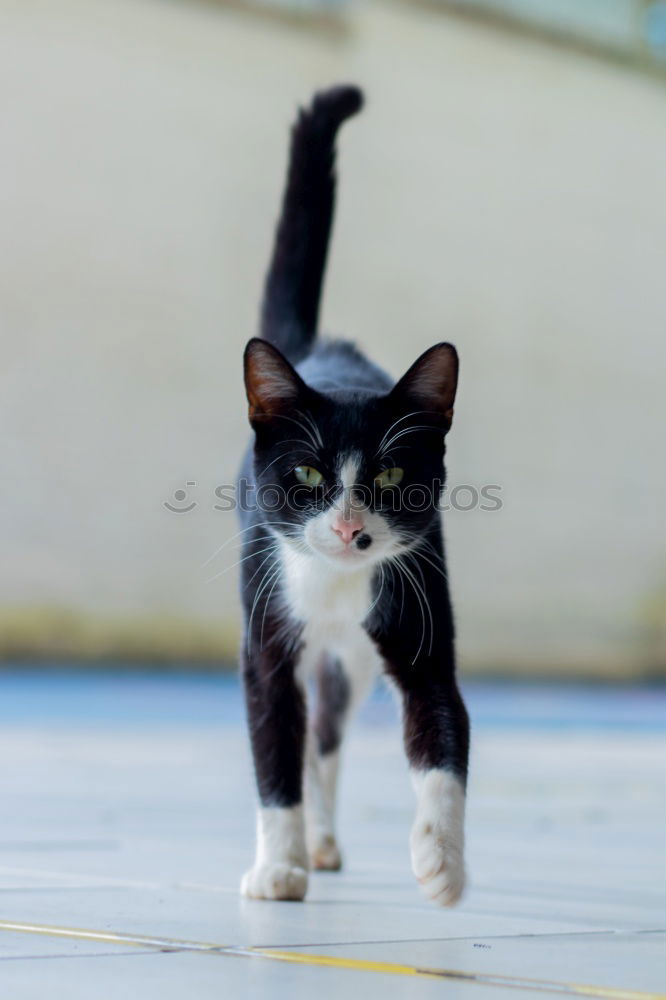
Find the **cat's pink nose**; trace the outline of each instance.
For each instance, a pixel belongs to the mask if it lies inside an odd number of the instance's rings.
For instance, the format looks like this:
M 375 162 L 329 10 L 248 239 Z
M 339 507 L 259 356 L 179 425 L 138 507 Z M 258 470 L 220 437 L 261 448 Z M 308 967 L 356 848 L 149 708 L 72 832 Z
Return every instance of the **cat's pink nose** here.
M 341 538 L 343 542 L 347 545 L 363 531 L 364 523 L 360 514 L 352 513 L 347 517 L 343 517 L 342 513 L 338 513 L 335 518 L 331 526 L 332 530 Z

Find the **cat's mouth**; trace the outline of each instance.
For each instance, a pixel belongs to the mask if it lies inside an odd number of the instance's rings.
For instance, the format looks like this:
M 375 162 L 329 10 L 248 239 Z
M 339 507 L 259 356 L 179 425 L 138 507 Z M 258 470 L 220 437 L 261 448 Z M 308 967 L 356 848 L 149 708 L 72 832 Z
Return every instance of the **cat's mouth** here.
M 365 568 L 374 564 L 391 555 L 392 546 L 387 539 L 375 537 L 368 532 L 362 532 L 348 543 L 336 542 L 334 538 L 322 538 L 318 531 L 305 531 L 303 541 L 314 556 L 318 557 L 338 569 L 348 571 Z
M 360 548 L 353 544 L 337 546 L 323 546 L 312 540 L 308 540 L 308 546 L 313 554 L 340 568 L 353 568 L 365 566 L 374 561 L 367 549 Z
M 332 553 L 332 557 L 343 564 L 347 564 L 351 562 L 357 562 L 364 563 L 369 560 L 369 556 L 366 555 L 364 550 L 352 544 L 341 549 L 336 550 Z

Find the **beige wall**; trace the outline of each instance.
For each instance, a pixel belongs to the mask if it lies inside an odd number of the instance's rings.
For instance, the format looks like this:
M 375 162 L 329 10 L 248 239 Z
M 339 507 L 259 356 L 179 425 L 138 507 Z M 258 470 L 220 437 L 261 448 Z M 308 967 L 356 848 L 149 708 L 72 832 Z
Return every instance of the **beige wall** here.
M 1 468 L 0 648 L 56 647 L 186 652 L 234 645 L 238 618 L 234 568 L 207 582 L 239 557 L 232 543 L 205 568 L 201 565 L 235 530 L 233 515 L 213 510 L 215 485 L 232 481 L 247 432 L 238 363 L 243 344 L 255 329 L 257 302 L 281 185 L 287 126 L 296 105 L 318 86 L 342 79 L 358 80 L 368 91 L 368 112 L 346 129 L 341 143 L 342 188 L 325 307 L 326 327 L 356 337 L 397 376 L 426 345 L 446 337 L 458 343 L 463 383 L 448 455 L 451 483 L 501 484 L 505 508 L 499 513 L 453 513 L 447 531 L 463 659 L 468 666 L 613 670 L 663 664 L 666 568 L 664 431 L 666 86 L 592 59 L 407 5 L 370 3 L 351 12 L 347 34 L 295 27 L 214 5 L 138 0 L 0 0 L 0 98 L 4 151 L 0 158 Z M 197 509 L 171 515 L 161 505 L 189 479 Z

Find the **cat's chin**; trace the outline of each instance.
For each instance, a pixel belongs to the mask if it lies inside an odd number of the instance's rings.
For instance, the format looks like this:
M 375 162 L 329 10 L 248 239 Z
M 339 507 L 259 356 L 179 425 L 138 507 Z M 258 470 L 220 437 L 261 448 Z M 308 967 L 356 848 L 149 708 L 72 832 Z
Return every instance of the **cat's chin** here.
M 377 562 L 375 554 L 371 555 L 366 552 L 351 548 L 339 550 L 324 550 L 310 545 L 310 549 L 313 555 L 323 561 L 328 565 L 344 572 L 351 572 L 367 568 Z

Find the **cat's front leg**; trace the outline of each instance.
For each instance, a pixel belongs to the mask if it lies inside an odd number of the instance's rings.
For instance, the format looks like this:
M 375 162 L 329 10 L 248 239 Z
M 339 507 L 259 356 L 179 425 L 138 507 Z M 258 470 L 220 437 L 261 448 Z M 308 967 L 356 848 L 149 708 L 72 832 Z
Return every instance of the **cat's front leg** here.
M 305 897 L 308 881 L 308 862 L 305 846 L 303 808 L 299 805 L 290 807 L 259 807 L 257 814 L 257 838 L 255 864 L 243 877 L 241 883 L 241 894 L 249 898 L 300 901 Z
M 402 690 L 405 745 L 417 801 L 416 813 L 410 836 L 412 869 L 424 895 L 439 905 L 450 906 L 456 903 L 462 894 L 465 882 L 464 847 L 464 820 L 469 728 L 467 713 L 450 670 L 442 678 L 442 665 L 433 663 L 405 664 L 399 667 L 393 664 L 389 671 Z
M 410 834 L 410 842 L 412 869 L 425 896 L 434 902 L 444 906 L 454 905 L 461 897 L 465 883 L 464 846 L 464 825 L 465 789 L 461 779 L 448 769 L 432 768 L 424 771 L 412 770 L 412 779 L 417 797 L 416 815 Z
M 257 844 L 254 864 L 241 881 L 241 893 L 249 898 L 281 900 L 302 900 L 306 893 L 308 881 L 308 867 L 302 799 L 302 783 L 305 741 L 305 702 L 302 688 L 295 676 L 295 661 L 284 650 L 270 645 L 266 650 L 251 650 L 245 658 L 243 674 L 251 741 L 260 806 L 257 815 Z
M 440 905 L 449 906 L 455 904 L 462 894 L 465 882 L 464 849 L 464 820 L 469 732 L 468 716 L 453 678 L 442 680 L 436 676 L 428 676 L 429 670 L 422 671 L 412 668 L 413 672 L 402 674 L 405 744 L 417 801 L 416 814 L 410 836 L 411 861 L 414 873 L 425 896 Z

